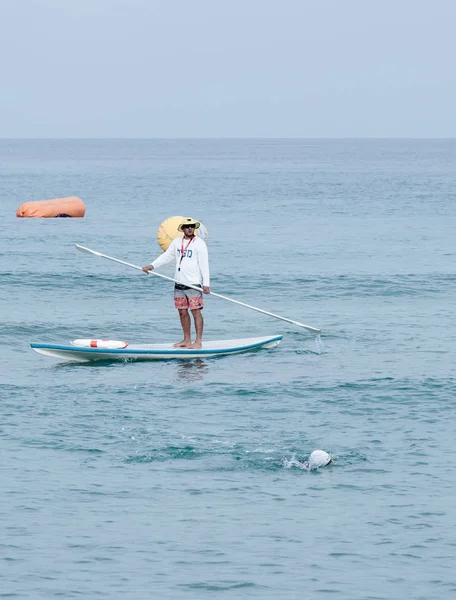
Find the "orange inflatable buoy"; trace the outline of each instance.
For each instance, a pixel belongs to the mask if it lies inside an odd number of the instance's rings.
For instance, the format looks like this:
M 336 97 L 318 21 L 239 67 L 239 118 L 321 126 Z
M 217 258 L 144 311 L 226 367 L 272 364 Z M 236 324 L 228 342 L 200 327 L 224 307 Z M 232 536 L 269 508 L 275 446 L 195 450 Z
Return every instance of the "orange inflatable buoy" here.
M 27 218 L 41 218 L 64 217 L 84 217 L 86 209 L 84 203 L 80 198 L 74 197 L 67 197 L 63 198 L 23 203 L 17 210 L 16 217 Z

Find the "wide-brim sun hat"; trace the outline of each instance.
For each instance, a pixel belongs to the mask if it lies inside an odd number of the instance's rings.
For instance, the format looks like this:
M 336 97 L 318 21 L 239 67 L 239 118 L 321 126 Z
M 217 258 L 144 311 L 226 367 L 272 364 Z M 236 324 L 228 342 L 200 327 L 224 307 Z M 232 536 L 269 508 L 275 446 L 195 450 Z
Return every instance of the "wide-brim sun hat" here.
M 177 231 L 182 231 L 182 230 L 185 225 L 195 225 L 195 229 L 198 229 L 200 226 L 200 222 L 197 221 L 190 217 L 185 217 L 179 225 L 177 229 L 179 230 Z

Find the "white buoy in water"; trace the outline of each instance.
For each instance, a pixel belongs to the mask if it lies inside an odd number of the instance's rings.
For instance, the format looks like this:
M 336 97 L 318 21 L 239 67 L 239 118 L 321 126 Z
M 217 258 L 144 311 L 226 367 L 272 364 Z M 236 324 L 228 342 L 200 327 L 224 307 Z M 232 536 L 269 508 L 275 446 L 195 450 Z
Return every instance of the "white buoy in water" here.
M 332 462 L 332 458 L 328 452 L 321 450 L 314 450 L 310 455 L 307 464 L 309 469 L 316 469 L 320 467 L 326 466 Z
M 328 465 L 332 463 L 332 456 L 325 451 L 321 450 L 314 450 L 310 455 L 308 459 L 304 461 L 298 459 L 294 457 L 287 459 L 282 456 L 283 464 L 286 468 L 297 467 L 301 469 L 308 470 L 314 470 Z

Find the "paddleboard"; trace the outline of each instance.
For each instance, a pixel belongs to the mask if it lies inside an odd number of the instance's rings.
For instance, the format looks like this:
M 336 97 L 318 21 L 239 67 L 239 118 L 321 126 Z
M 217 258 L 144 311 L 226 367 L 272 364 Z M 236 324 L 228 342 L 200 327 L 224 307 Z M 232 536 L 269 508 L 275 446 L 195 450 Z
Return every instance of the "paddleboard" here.
M 38 343 L 31 343 L 30 347 L 38 353 L 74 362 L 109 361 L 143 361 L 177 359 L 207 358 L 240 353 L 265 348 L 271 348 L 277 346 L 282 339 L 282 334 L 273 336 L 209 341 L 204 341 L 201 349 L 174 348 L 173 343 L 153 344 L 139 344 L 123 342 L 108 344 L 109 340 L 76 340 L 69 345 Z M 90 341 L 98 343 L 89 344 Z

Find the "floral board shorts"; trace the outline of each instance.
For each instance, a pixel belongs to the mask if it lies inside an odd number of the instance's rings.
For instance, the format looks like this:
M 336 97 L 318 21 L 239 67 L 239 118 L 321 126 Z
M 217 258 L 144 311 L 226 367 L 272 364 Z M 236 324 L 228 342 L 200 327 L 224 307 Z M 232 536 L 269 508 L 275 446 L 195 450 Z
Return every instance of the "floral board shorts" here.
M 174 293 L 174 301 L 176 309 L 188 309 L 192 310 L 203 309 L 204 303 L 203 298 L 202 291 L 198 291 L 192 288 L 179 284 L 175 284 Z

